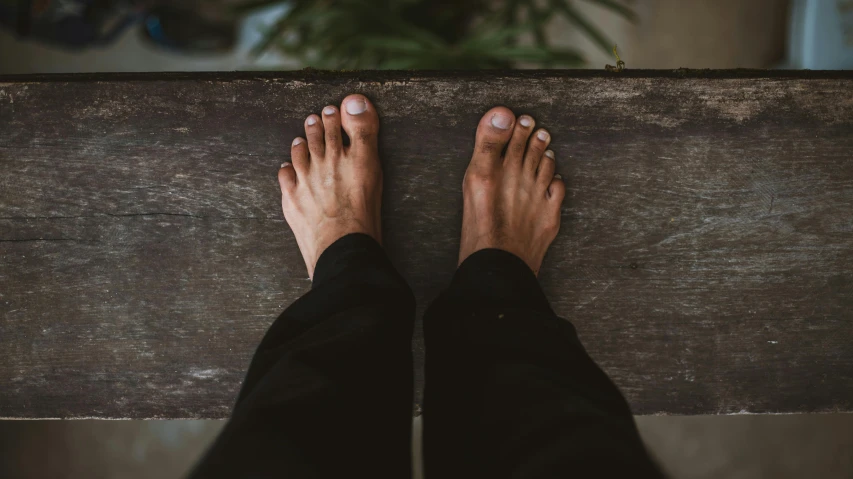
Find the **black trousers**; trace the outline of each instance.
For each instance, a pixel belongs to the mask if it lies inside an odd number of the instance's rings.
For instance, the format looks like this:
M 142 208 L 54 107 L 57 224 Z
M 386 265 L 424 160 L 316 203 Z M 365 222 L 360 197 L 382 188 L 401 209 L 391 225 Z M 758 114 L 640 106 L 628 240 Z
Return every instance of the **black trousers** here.
M 587 355 L 570 322 L 555 316 L 530 268 L 518 256 L 494 249 L 475 252 L 459 266 L 450 286 L 428 309 L 424 318 L 426 357 L 423 413 L 425 478 L 660 477 L 660 473 L 643 446 L 626 401 L 608 377 Z M 380 245 L 366 234 L 351 234 L 335 242 L 318 258 L 312 290 L 286 309 L 268 331 L 256 352 L 229 422 L 190 476 L 194 478 L 222 477 L 261 478 L 410 478 L 413 387 L 411 343 L 415 312 L 414 294 L 391 264 Z

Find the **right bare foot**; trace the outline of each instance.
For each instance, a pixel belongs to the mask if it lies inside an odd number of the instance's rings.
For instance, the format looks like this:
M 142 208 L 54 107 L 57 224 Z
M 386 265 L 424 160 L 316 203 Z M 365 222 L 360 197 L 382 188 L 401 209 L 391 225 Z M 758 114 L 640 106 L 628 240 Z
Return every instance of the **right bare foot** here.
M 555 175 L 555 155 L 547 148 L 551 137 L 543 128 L 534 133 L 534 120 L 525 114 L 517 119 L 511 111 L 504 107 L 495 107 L 487 112 L 480 121 L 476 135 L 475 150 L 463 182 L 464 209 L 459 264 L 474 252 L 488 248 L 496 248 L 518 255 L 537 275 L 547 249 L 555 238 L 560 227 L 560 207 L 565 195 L 565 186 L 559 175 Z

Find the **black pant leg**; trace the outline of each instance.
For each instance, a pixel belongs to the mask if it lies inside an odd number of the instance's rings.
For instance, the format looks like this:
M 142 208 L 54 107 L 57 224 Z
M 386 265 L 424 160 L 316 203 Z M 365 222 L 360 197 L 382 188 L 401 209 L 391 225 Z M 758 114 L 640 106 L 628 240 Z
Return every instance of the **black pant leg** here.
M 425 372 L 426 383 L 423 416 L 425 476 L 429 479 L 484 477 L 493 478 L 610 477 L 660 477 L 659 469 L 650 458 L 640 438 L 628 404 L 614 384 L 585 352 L 571 323 L 554 315 L 531 269 L 518 256 L 496 249 L 479 251 L 467 258 L 457 271 L 450 286 L 429 308 L 424 318 L 426 351 Z
M 413 394 L 413 370 L 411 346 L 415 307 L 414 295 L 401 276 L 395 271 L 380 245 L 366 234 L 351 234 L 340 239 L 323 252 L 317 263 L 312 289 L 283 312 L 267 332 L 255 354 L 228 424 L 193 472 L 191 478 L 223 477 L 238 478 L 338 478 L 343 477 L 404 478 L 411 476 L 411 425 Z

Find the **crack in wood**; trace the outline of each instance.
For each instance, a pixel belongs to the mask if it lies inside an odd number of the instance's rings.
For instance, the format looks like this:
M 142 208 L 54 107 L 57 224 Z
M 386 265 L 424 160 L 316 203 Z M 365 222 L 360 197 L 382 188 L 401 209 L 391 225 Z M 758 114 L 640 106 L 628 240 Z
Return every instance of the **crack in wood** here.
M 179 213 L 152 212 L 154 213 L 130 213 L 124 214 L 104 213 L 93 215 L 52 216 L 29 216 L 7 217 L 0 217 L 0 220 L 42 220 L 65 219 L 90 218 L 97 218 L 106 216 L 113 217 L 127 217 L 150 216 L 158 216 L 158 215 L 187 217 L 202 219 L 230 219 L 251 220 L 286 221 L 282 218 L 266 217 L 221 216 L 210 216 Z
M 45 241 L 62 241 L 83 242 L 89 242 L 87 241 L 78 239 L 60 238 L 29 238 L 27 239 L 0 239 L 0 242 L 22 242 Z

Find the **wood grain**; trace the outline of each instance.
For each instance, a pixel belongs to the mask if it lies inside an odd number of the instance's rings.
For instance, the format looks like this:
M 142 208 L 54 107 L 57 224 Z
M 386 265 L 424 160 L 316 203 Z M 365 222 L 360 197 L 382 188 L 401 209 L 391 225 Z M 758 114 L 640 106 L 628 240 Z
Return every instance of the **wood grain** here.
M 415 290 L 421 310 L 447 283 L 455 267 L 461 216 L 460 188 L 480 114 L 498 103 L 532 116 L 552 133 L 559 171 L 568 182 L 562 229 L 541 270 L 541 282 L 557 313 L 573 321 L 591 355 L 612 376 L 637 414 L 703 414 L 852 411 L 853 403 L 853 74 L 846 72 L 627 72 L 623 75 L 570 71 L 475 73 L 278 73 L 99 75 L 0 78 L 0 417 L 215 418 L 227 417 L 255 347 L 277 314 L 310 287 L 296 244 L 282 217 L 276 174 L 306 116 L 354 91 L 368 95 L 380 109 L 382 158 L 385 170 L 384 229 L 388 253 Z M 418 367 L 418 398 L 422 389 L 423 344 L 419 327 L 413 345 Z

